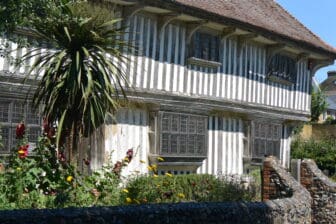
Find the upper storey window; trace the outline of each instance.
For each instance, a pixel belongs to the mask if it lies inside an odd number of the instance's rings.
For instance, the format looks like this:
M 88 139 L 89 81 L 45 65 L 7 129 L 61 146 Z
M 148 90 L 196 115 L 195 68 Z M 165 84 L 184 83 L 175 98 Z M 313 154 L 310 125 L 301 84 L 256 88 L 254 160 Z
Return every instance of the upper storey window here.
M 282 83 L 283 84 L 291 84 L 295 83 L 296 79 L 296 61 L 290 57 L 286 56 L 287 55 L 276 54 L 271 58 L 268 69 L 268 75 L 270 80 Z
M 211 34 L 209 33 L 200 32 L 196 32 L 193 36 L 191 41 L 190 50 L 190 57 L 194 57 L 200 59 L 208 61 L 212 61 L 217 62 L 219 61 L 219 37 Z

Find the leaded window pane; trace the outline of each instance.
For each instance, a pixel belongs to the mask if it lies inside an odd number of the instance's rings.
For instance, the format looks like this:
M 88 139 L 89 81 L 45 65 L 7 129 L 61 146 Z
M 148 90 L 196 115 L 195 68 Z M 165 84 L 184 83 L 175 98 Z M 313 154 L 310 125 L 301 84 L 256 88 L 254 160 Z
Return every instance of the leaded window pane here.
M 169 132 L 170 130 L 170 116 L 168 114 L 164 114 L 162 117 L 162 131 L 165 132 Z
M 162 153 L 168 153 L 169 149 L 169 134 L 162 134 L 161 137 L 161 143 L 162 141 L 161 147 Z
M 170 112 L 160 112 L 161 128 L 161 153 L 173 155 L 177 156 L 183 154 L 183 155 L 198 156 L 204 156 L 206 151 L 206 139 L 207 135 L 206 126 L 206 117 L 202 116 L 182 114 Z
M 40 118 L 37 111 L 30 106 L 32 105 L 28 105 L 27 110 L 27 117 L 26 122 L 29 124 L 37 124 L 37 126 L 40 122 Z
M 188 136 L 186 135 L 180 135 L 179 141 L 180 139 L 180 152 L 181 154 L 185 154 L 187 151 L 187 144 Z
M 171 131 L 174 132 L 178 132 L 179 130 L 179 126 L 180 124 L 179 119 L 180 121 L 179 116 L 180 115 L 175 114 L 171 116 L 172 118 L 171 127 Z
M 2 127 L 1 129 L 1 133 L 0 134 L 2 137 L 2 147 L 0 147 L 0 150 L 3 151 L 8 151 L 9 147 L 9 140 L 10 132 L 10 128 L 6 127 Z
M 12 123 L 19 123 L 24 120 L 24 104 L 20 102 L 15 102 L 13 103 L 12 116 Z
M 196 129 L 197 119 L 194 117 L 190 117 L 189 122 L 189 134 L 193 134 L 196 133 Z
M 188 138 L 188 152 L 189 154 L 193 154 L 195 151 L 195 145 L 196 135 L 189 135 Z
M 9 116 L 10 102 L 0 102 L 0 121 L 3 122 L 8 122 L 9 120 Z
M 178 151 L 178 135 L 174 134 L 175 135 L 171 135 L 171 153 L 172 153 L 176 154 Z

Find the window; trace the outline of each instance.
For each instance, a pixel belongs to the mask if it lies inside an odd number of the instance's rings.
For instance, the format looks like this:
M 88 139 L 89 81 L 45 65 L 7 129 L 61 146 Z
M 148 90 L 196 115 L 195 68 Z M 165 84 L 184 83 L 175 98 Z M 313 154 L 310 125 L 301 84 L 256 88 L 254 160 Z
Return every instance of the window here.
M 159 124 L 160 147 L 159 154 L 163 156 L 180 156 L 201 157 L 205 157 L 207 154 L 207 117 L 203 116 L 194 115 L 177 113 L 167 112 L 159 112 Z
M 218 62 L 219 60 L 219 45 L 220 41 L 218 36 L 215 36 L 208 33 L 196 32 L 193 36 L 191 41 L 190 48 L 190 57 L 193 57 L 209 61 L 213 61 Z
M 292 84 L 296 82 L 296 61 L 293 59 L 287 56 L 279 54 L 276 54 L 271 58 L 268 69 L 268 76 L 270 80 L 282 83 L 283 84 Z
M 253 140 L 254 144 L 253 146 L 252 157 L 255 158 L 261 158 L 265 156 L 266 155 L 270 155 L 277 156 L 279 159 L 280 153 L 280 148 L 281 134 L 282 126 L 277 124 L 261 123 L 255 122 L 254 124 L 253 131 L 254 129 L 253 135 L 254 133 Z
M 40 135 L 41 127 L 41 119 L 37 112 L 31 109 L 31 106 L 20 101 L 14 100 L 0 100 L 0 124 L 3 147 L 0 149 L 0 153 L 9 153 L 11 148 L 15 147 L 17 142 L 16 137 L 16 125 L 22 121 L 24 121 L 26 126 L 26 133 L 31 146 L 37 143 L 38 136 Z

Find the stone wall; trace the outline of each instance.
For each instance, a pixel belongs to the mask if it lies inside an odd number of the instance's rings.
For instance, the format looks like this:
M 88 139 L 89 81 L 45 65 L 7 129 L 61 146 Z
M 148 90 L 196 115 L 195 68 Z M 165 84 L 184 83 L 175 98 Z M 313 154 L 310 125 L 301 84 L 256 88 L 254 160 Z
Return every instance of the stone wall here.
M 131 206 L 109 207 L 78 208 L 56 209 L 28 210 L 0 211 L 0 223 L 5 224 L 21 224 L 25 223 L 34 224 L 87 224 L 91 223 L 104 224 L 110 223 L 123 224 L 182 224 L 190 224 L 194 223 L 205 224 L 229 223 L 228 224 L 244 223 L 248 224 L 253 223 L 268 223 L 272 224 L 295 223 L 311 223 L 311 199 L 309 193 L 304 189 L 283 169 L 278 161 L 271 157 L 265 160 L 264 167 L 264 182 L 267 186 L 264 189 L 265 202 L 233 202 L 211 203 L 189 203 L 167 204 L 158 204 Z
M 308 191 L 299 184 L 281 165 L 278 160 L 272 157 L 269 157 L 264 160 L 263 166 L 262 181 L 263 179 L 262 193 L 263 201 L 274 211 L 282 215 L 282 217 L 274 217 L 276 221 L 275 223 L 311 223 L 311 207 L 310 205 L 312 200 Z
M 336 183 L 328 179 L 328 177 L 323 174 L 321 170 L 319 170 L 316 164 L 313 160 L 306 159 L 301 162 L 300 177 L 301 184 L 309 191 L 313 200 L 311 205 L 312 209 L 312 215 L 313 223 L 336 223 Z

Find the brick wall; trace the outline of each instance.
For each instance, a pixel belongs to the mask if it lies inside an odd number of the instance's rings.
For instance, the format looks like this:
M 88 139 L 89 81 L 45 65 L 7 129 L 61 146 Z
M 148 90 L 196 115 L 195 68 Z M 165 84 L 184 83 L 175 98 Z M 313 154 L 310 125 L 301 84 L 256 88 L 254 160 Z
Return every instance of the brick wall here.
M 316 164 L 313 160 L 306 159 L 301 162 L 300 177 L 301 184 L 309 191 L 313 200 L 311 205 L 312 209 L 312 217 L 313 223 L 336 223 L 336 183 L 328 179 L 328 177 L 323 174 L 321 170 L 319 170 Z

